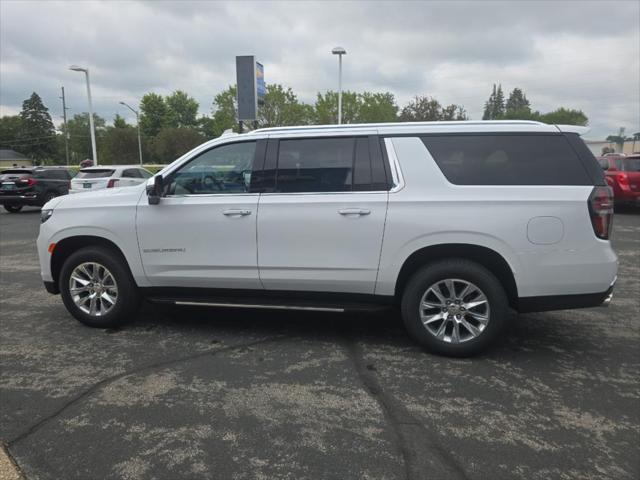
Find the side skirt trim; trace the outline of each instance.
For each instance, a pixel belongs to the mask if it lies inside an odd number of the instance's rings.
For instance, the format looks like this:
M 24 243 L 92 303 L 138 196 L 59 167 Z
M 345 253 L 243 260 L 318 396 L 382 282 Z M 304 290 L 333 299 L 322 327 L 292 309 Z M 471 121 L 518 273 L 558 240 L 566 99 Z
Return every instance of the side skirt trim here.
M 317 307 L 307 306 L 277 305 L 245 304 L 231 303 L 209 302 L 187 301 L 173 301 L 172 303 L 176 305 L 185 306 L 221 307 L 234 308 L 261 309 L 293 310 L 315 311 L 328 312 L 345 312 L 344 308 Z

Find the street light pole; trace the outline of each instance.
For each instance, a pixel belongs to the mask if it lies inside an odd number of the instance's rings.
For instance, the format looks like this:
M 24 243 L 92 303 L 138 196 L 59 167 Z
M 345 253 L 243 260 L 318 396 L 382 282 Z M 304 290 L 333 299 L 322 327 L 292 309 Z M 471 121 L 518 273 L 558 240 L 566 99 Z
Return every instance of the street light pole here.
M 91 136 L 92 150 L 94 165 L 98 166 L 98 161 L 96 145 L 95 132 L 92 104 L 90 84 L 90 77 L 88 68 L 84 68 L 74 65 L 69 67 L 70 70 L 75 71 L 84 72 L 86 77 L 86 83 L 88 99 L 90 132 Z
M 128 108 L 136 115 L 137 129 L 138 135 L 139 157 L 140 166 L 144 165 L 143 164 L 142 152 L 141 143 L 140 122 L 139 121 L 139 112 L 124 102 L 121 101 L 120 104 Z
M 338 102 L 338 124 L 340 125 L 342 122 L 342 55 L 344 55 L 348 52 L 342 47 L 334 47 L 331 54 L 338 55 L 339 61 L 339 79 Z

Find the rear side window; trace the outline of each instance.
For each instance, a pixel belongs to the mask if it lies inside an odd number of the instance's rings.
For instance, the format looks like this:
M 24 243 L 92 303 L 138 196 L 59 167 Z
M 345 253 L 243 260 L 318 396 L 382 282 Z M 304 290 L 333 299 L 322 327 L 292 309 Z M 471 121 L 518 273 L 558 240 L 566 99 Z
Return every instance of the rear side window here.
M 111 177 L 114 174 L 115 170 L 111 169 L 94 169 L 90 170 L 80 170 L 77 175 L 76 178 L 82 179 L 101 178 Z
M 447 135 L 423 136 L 422 140 L 447 179 L 453 184 L 464 185 L 593 185 L 593 182 L 575 151 L 563 135 Z
M 355 146 L 355 138 L 351 137 L 325 138 L 282 140 L 279 143 L 279 148 L 277 165 L 276 190 L 283 193 L 298 192 L 329 192 L 350 191 L 352 187 Z

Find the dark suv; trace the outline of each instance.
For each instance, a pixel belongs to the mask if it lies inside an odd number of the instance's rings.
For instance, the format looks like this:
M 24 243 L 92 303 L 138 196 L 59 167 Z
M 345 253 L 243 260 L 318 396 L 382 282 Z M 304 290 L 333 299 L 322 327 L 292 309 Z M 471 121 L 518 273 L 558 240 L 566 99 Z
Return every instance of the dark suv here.
M 42 206 L 54 197 L 68 194 L 70 183 L 73 173 L 70 169 L 61 167 L 35 167 L 33 168 L 13 168 L 0 171 L 0 202 L 8 212 L 13 213 L 19 212 L 23 206 Z

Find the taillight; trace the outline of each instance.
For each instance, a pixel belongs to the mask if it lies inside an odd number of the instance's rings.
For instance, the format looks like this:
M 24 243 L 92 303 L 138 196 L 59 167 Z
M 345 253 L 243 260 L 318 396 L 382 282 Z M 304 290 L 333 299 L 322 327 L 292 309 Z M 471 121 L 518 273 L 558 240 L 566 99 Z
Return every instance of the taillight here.
M 38 183 L 36 179 L 30 177 L 28 178 L 19 180 L 17 183 L 19 182 L 20 183 L 23 185 L 30 186 L 32 186 Z
M 117 179 L 111 179 L 108 181 L 107 188 L 111 188 L 119 186 L 118 185 L 119 180 Z
M 612 226 L 613 216 L 613 192 L 610 186 L 595 186 L 590 196 L 588 202 L 589 211 L 594 232 L 597 237 L 603 239 L 609 239 Z
M 624 190 L 630 190 L 629 179 L 627 174 L 625 173 L 618 173 L 616 177 L 617 178 L 617 182 L 621 189 Z

